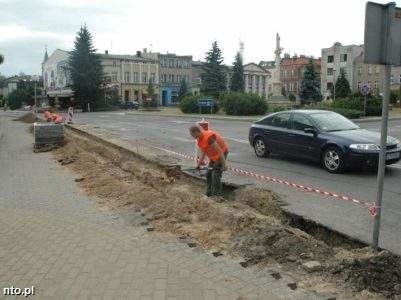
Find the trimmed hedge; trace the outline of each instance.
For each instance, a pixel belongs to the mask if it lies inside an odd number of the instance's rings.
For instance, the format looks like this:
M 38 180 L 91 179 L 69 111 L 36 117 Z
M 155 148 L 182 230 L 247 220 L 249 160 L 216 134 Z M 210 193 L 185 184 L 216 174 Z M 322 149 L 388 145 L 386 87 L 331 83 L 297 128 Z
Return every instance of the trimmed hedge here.
M 231 92 L 224 95 L 222 103 L 225 111 L 227 115 L 235 115 L 239 116 L 250 115 L 264 115 L 268 108 L 267 102 L 263 98 L 258 95 L 254 94 L 243 93 L 237 92 Z
M 189 94 L 185 96 L 179 101 L 179 102 L 178 106 L 183 113 L 199 113 L 199 109 L 198 102 L 199 99 L 203 98 L 203 97 L 199 95 L 195 95 Z M 217 113 L 219 109 L 219 106 L 216 100 L 215 102 L 214 100 L 213 113 Z M 209 113 L 210 115 L 210 108 L 202 107 L 201 109 L 201 113 Z
M 363 114 L 364 108 L 364 98 L 362 97 L 350 97 L 348 98 L 336 99 L 331 105 L 332 108 L 339 109 L 348 109 L 361 111 Z M 381 115 L 382 102 L 382 98 L 376 98 L 368 97 L 366 100 L 366 115 L 369 116 L 377 116 Z

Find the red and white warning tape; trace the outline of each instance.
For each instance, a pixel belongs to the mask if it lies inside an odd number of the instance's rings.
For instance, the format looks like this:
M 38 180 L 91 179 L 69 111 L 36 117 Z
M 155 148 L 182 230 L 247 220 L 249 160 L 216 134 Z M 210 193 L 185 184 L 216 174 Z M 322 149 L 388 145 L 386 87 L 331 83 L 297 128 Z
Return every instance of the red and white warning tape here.
M 279 184 L 285 185 L 302 191 L 315 193 L 326 196 L 345 201 L 349 201 L 367 207 L 369 212 L 371 216 L 375 217 L 377 213 L 378 207 L 374 204 L 370 202 L 361 200 L 351 197 L 328 191 L 313 187 L 303 185 L 295 183 L 285 180 L 265 175 L 261 175 L 254 172 L 248 171 L 233 167 L 228 167 L 228 170 L 239 174 L 256 178 L 262 180 L 273 182 Z M 196 157 L 186 154 L 155 146 L 151 146 L 151 147 L 186 159 L 191 160 L 196 160 Z

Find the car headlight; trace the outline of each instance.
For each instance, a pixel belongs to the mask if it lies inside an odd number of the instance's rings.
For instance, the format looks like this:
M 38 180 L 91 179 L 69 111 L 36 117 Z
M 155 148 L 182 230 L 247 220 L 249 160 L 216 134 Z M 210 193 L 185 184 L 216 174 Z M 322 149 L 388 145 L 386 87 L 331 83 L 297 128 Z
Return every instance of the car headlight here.
M 371 151 L 380 150 L 380 147 L 378 145 L 374 144 L 354 144 L 350 145 L 350 148 L 355 150 L 366 151 Z
M 398 139 L 396 139 L 395 142 L 397 144 L 397 148 L 401 148 L 401 141 Z

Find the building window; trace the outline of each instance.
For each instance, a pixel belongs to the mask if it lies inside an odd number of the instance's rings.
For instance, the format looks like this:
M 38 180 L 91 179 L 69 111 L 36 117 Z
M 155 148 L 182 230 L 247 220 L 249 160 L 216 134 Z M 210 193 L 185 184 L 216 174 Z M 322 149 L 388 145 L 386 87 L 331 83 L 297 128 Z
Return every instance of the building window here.
M 178 92 L 175 90 L 173 90 L 171 94 L 171 99 L 172 103 L 176 103 L 178 99 Z
M 156 81 L 156 74 L 155 73 L 151 73 L 150 76 L 150 81 L 151 83 L 155 83 Z
M 134 83 L 138 83 L 139 81 L 139 73 L 138 72 L 134 72 L 133 75 L 133 79 Z
M 358 74 L 361 75 L 362 73 L 362 67 L 358 67 Z
M 172 68 L 174 63 L 174 61 L 170 59 L 169 59 L 168 63 L 168 67 Z
M 340 62 L 347 62 L 347 54 L 340 54 Z
M 334 61 L 334 56 L 333 55 L 329 55 L 327 58 L 327 62 L 329 63 L 333 63 Z
M 127 70 L 127 72 L 125 72 L 125 83 L 129 83 L 130 81 L 130 74 Z
M 393 84 L 394 82 L 394 75 L 391 75 L 390 83 Z
M 147 83 L 148 82 L 148 78 L 147 73 L 142 73 L 142 83 Z
M 362 84 L 361 82 L 358 82 L 357 87 L 358 91 L 361 90 Z
M 117 66 L 117 62 L 115 61 L 113 61 L 112 64 L 113 66 Z
M 117 82 L 117 72 L 112 72 L 112 82 Z
M 380 73 L 380 66 L 376 66 L 375 69 L 375 73 L 378 74 Z
M 401 84 L 401 73 L 399 76 L 399 81 Z
M 327 75 L 333 75 L 333 68 L 327 68 Z
M 326 87 L 328 91 L 332 91 L 333 89 L 333 82 L 327 82 L 327 86 Z
M 374 88 L 377 89 L 378 89 L 378 81 L 375 81 L 374 84 Z
M 368 74 L 372 74 L 372 66 L 368 66 Z

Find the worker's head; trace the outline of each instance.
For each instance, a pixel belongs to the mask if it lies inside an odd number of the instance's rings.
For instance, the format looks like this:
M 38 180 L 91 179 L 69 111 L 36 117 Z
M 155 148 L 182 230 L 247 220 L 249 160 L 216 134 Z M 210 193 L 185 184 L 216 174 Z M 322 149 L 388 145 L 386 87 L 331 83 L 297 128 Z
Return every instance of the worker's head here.
M 199 126 L 194 125 L 190 127 L 189 130 L 191 136 L 196 139 L 197 138 L 199 137 L 201 133 L 201 128 L 200 130 Z

